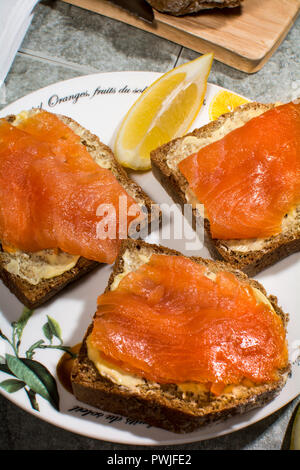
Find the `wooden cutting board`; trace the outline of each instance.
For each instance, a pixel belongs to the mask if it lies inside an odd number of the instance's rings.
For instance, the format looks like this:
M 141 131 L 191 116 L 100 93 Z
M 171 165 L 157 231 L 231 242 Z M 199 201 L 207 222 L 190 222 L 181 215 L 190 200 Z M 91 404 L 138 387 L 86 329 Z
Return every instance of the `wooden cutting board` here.
M 155 24 L 151 25 L 124 11 L 104 0 L 63 0 L 69 3 L 121 21 L 147 31 L 201 53 L 214 51 L 217 60 L 240 70 L 250 73 L 258 71 L 272 55 L 283 40 L 296 19 L 300 9 L 300 0 L 244 0 L 242 9 L 211 10 L 194 15 L 180 17 L 176 17 L 155 12 Z

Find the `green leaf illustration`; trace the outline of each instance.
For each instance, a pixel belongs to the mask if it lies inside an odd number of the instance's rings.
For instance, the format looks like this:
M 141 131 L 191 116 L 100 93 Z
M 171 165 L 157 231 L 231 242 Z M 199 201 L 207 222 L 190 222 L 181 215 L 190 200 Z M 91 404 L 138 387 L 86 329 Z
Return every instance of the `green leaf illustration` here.
M 9 393 L 13 393 L 21 389 L 25 386 L 25 383 L 22 381 L 15 379 L 8 379 L 0 383 L 0 387 L 2 388 Z
M 0 371 L 4 372 L 10 375 L 15 376 L 10 370 L 7 365 L 6 363 L 4 364 L 0 364 Z
M 38 403 L 36 399 L 36 393 L 34 392 L 30 389 L 28 390 L 25 388 L 26 393 L 28 397 L 32 407 L 34 410 L 39 411 L 39 407 Z
M 0 331 L 0 337 L 6 341 L 8 341 L 9 342 L 8 338 L 3 334 L 1 330 Z
M 53 337 L 53 335 L 52 331 L 48 322 L 44 324 L 42 328 L 43 330 L 43 332 L 46 338 L 51 342 Z
M 77 356 L 77 354 L 73 353 L 71 348 L 67 346 L 59 345 L 46 345 L 42 344 L 37 346 L 38 349 L 52 349 L 61 350 L 69 354 L 71 357 L 76 358 Z
M 61 343 L 63 342 L 62 339 L 61 333 L 61 329 L 60 326 L 56 320 L 47 315 L 48 320 L 48 324 L 51 331 L 53 335 L 59 339 Z
M 20 344 L 20 343 L 23 331 L 27 323 L 33 312 L 33 310 L 29 309 L 26 307 L 24 307 L 23 311 L 18 321 L 12 323 L 13 331 L 13 336 L 16 336 L 18 340 L 17 343 L 16 348 L 18 352 Z
M 44 340 L 40 340 L 31 345 L 30 347 L 26 352 L 26 357 L 31 360 L 34 354 L 34 350 L 38 348 L 43 344 L 44 344 Z
M 10 371 L 18 378 L 26 383 L 31 390 L 44 398 L 51 403 L 54 408 L 58 410 L 59 408 L 59 397 L 55 380 L 49 371 L 41 364 L 34 360 L 24 358 L 20 359 L 7 353 L 6 358 L 7 365 Z
M 59 396 L 55 379 L 50 372 L 44 365 L 37 361 L 25 358 L 21 358 L 21 361 L 33 371 L 39 378 L 44 384 L 47 389 L 49 394 L 51 397 L 51 404 L 59 411 Z

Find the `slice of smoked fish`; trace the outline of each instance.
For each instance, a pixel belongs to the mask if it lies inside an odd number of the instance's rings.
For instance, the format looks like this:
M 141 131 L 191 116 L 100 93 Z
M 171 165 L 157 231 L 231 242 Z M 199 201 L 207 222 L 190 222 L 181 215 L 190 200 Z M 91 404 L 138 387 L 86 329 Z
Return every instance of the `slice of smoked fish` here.
M 112 173 L 96 164 L 76 134 L 54 115 L 43 111 L 30 117 L 17 127 L 11 125 L 5 119 L 0 119 L 0 239 L 3 246 L 10 246 L 26 252 L 33 252 L 50 248 L 58 248 L 68 253 L 82 256 L 99 262 L 112 263 L 116 258 L 119 247 L 119 222 L 120 216 L 119 203 L 121 195 L 123 206 L 137 213 L 138 209 L 134 200 L 123 188 Z M 102 221 L 104 226 L 101 239 L 96 225 Z M 135 217 L 129 216 L 127 211 L 124 215 L 128 225 Z M 107 226 L 109 219 L 112 223 L 111 228 Z
M 231 273 L 224 271 L 219 271 L 210 278 L 206 267 L 184 257 L 153 254 L 149 261 L 124 277 L 115 290 L 104 293 L 98 300 L 98 309 L 94 319 L 90 342 L 105 358 L 128 372 L 159 383 L 171 383 L 196 382 L 214 385 L 211 389 L 219 392 L 227 384 L 239 384 L 245 379 L 255 383 L 267 383 L 278 379 L 277 371 L 287 366 L 288 357 L 284 325 L 281 319 L 270 306 L 258 301 L 254 290 Z
M 179 169 L 188 182 L 189 186 L 205 209 L 213 238 L 228 239 L 265 238 L 282 232 L 282 218 L 300 203 L 300 104 L 290 103 L 285 105 L 278 106 L 252 119 L 242 126 L 230 132 L 223 138 L 201 149 L 196 153 L 189 156 L 179 163 Z

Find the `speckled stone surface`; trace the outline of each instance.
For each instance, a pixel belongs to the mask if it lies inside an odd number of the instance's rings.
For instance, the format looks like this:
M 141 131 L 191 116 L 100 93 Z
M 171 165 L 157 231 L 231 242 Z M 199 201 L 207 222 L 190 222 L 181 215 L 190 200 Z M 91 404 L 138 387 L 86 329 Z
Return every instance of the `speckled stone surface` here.
M 37 6 L 34 19 L 6 80 L 6 105 L 30 92 L 58 81 L 99 71 L 128 70 L 150 70 L 164 72 L 176 65 L 197 57 L 197 53 L 134 28 L 58 1 L 43 3 Z M 300 69 L 299 65 L 300 45 L 300 17 L 282 45 L 261 71 L 253 75 L 240 72 L 215 61 L 209 78 L 210 82 L 223 86 L 250 98 L 264 102 L 277 100 L 286 101 L 293 95 L 300 94 Z M 87 438 L 57 428 L 18 408 L 0 395 L 0 449 L 86 449 L 101 450 L 142 449 L 142 447 L 125 446 Z M 163 447 L 167 449 L 191 450 L 196 449 L 280 449 L 290 417 L 296 405 L 295 401 L 271 416 L 243 430 L 215 439 L 186 445 Z
M 24 96 L 33 91 L 59 81 L 68 79 L 82 75 L 82 71 L 54 63 L 50 63 L 42 59 L 40 60 L 24 54 L 18 54 L 15 60 L 12 68 L 6 80 L 6 99 L 7 103 L 12 102 L 21 97 Z
M 56 449 L 97 450 L 116 450 L 149 449 L 149 447 L 124 445 L 91 439 L 60 429 L 38 419 L 13 405 L 0 395 L 0 420 L 1 424 L 0 449 L 32 449 L 52 450 Z M 296 405 L 297 401 L 295 401 L 267 418 L 249 427 L 231 434 L 210 440 L 188 444 L 175 446 L 151 447 L 151 449 L 196 450 L 238 450 L 242 449 L 249 450 L 280 450 L 289 420 Z
M 176 60 L 180 50 L 180 46 L 165 40 L 159 39 L 150 33 L 144 32 L 135 28 L 74 6 L 60 2 L 55 2 L 52 8 L 46 5 L 38 5 L 30 30 L 22 46 L 22 50 L 38 52 L 47 57 L 64 59 L 69 62 L 85 65 L 99 71 L 128 70 L 144 70 L 163 71 L 172 67 Z

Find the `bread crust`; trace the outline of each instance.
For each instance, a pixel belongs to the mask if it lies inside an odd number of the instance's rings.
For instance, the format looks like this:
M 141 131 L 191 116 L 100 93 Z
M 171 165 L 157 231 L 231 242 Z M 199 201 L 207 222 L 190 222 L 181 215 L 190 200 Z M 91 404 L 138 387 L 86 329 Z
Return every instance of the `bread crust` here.
M 230 263 L 250 276 L 254 276 L 261 271 L 293 253 L 300 251 L 300 226 L 265 240 L 265 244 L 262 249 L 243 252 L 228 248 L 226 244 L 226 240 L 213 239 L 211 234 L 209 220 L 200 215 L 197 209 L 193 208 L 192 213 L 192 225 L 194 229 L 204 226 L 204 242 L 213 258 L 223 260 Z M 188 183 L 185 178 L 179 171 L 175 172 L 167 165 L 167 157 L 170 152 L 180 141 L 189 136 L 200 138 L 212 135 L 222 127 L 224 123 L 238 113 L 242 115 L 252 110 L 256 110 L 260 109 L 264 112 L 274 107 L 274 104 L 249 103 L 238 108 L 233 112 L 224 114 L 217 120 L 212 122 L 180 138 L 175 139 L 160 147 L 151 152 L 151 158 L 152 170 L 154 175 L 175 202 L 180 204 L 183 212 L 184 205 L 188 203 L 185 192 L 188 187 Z M 201 220 L 197 225 L 197 219 Z
M 9 273 L 5 268 L 3 262 L 3 258 L 0 251 L 0 277 L 8 289 L 19 299 L 22 304 L 31 309 L 37 308 L 57 294 L 60 291 L 69 284 L 79 279 L 83 276 L 101 265 L 100 263 L 80 257 L 75 266 L 71 269 L 58 276 L 48 279 L 44 279 L 36 285 L 32 285 L 27 281 L 16 275 Z
M 168 13 L 175 16 L 179 16 L 198 12 L 202 10 L 217 8 L 232 8 L 237 7 L 241 5 L 243 0 L 225 0 L 221 1 L 191 0 L 147 0 L 150 5 L 154 8 L 161 12 Z
M 117 385 L 107 378 L 101 376 L 92 361 L 88 359 L 86 340 L 91 331 L 92 324 L 85 335 L 80 351 L 73 368 L 71 380 L 74 394 L 77 399 L 92 406 L 108 411 L 144 421 L 149 424 L 177 433 L 191 432 L 204 425 L 225 419 L 236 414 L 244 413 L 251 409 L 265 405 L 277 395 L 284 385 L 289 374 L 290 366 L 279 372 L 279 381 L 269 384 L 259 385 L 248 389 L 244 387 L 243 392 L 239 397 L 229 394 L 216 397 L 208 392 L 205 399 L 193 401 L 193 397 L 186 398 L 174 385 L 154 386 L 150 382 L 136 390 L 131 390 Z M 276 296 L 268 296 L 264 288 L 256 280 L 251 280 L 243 273 L 227 263 L 192 257 L 193 261 L 208 266 L 210 270 L 215 272 L 221 269 L 234 273 L 240 280 L 260 290 L 270 301 L 275 311 L 281 318 L 285 326 L 288 320 L 288 315 L 284 313 L 278 305 Z M 123 243 L 105 292 L 109 291 L 116 276 L 123 271 L 124 265 L 123 256 L 126 250 L 138 250 L 146 249 L 153 253 L 182 256 L 179 252 L 160 246 L 148 244 L 142 241 L 127 240 Z
M 16 297 L 27 307 L 33 309 L 40 306 L 54 296 L 68 284 L 80 278 L 97 267 L 101 266 L 101 263 L 81 257 L 73 268 L 54 278 L 43 280 L 36 285 L 32 285 L 27 281 L 16 275 L 9 273 L 5 268 L 4 258 L 0 243 L 0 277 L 3 282 Z M 152 219 L 161 217 L 158 209 L 151 211 L 151 207 L 156 207 L 153 202 L 140 186 L 130 179 L 125 171 L 118 162 L 110 148 L 101 142 L 100 139 L 71 118 L 63 115 L 56 115 L 77 134 L 81 137 L 81 142 L 87 149 L 94 159 L 98 156 L 103 157 L 114 175 L 118 181 L 129 194 L 141 205 L 145 206 L 148 212 L 148 216 L 147 223 L 149 228 Z M 16 118 L 16 115 L 9 115 L 5 119 L 12 124 Z

